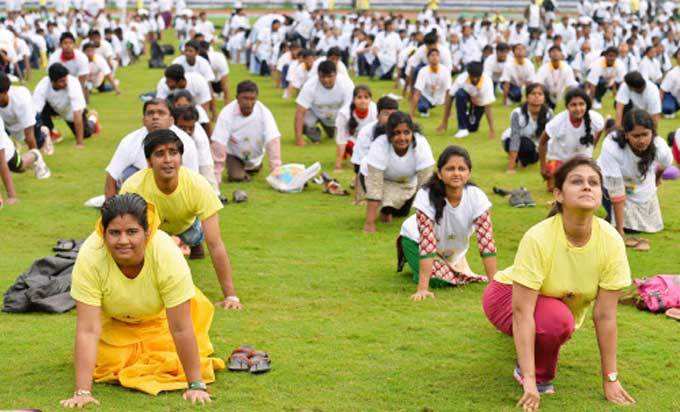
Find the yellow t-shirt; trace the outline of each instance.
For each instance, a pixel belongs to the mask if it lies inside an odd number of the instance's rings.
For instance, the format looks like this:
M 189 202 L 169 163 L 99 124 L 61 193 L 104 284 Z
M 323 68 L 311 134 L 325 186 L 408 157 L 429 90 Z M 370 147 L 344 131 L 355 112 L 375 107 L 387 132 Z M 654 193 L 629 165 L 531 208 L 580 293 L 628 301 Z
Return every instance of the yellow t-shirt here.
M 208 182 L 202 175 L 180 166 L 178 186 L 174 192 L 168 195 L 160 191 L 155 182 L 153 172 L 150 168 L 139 171 L 126 180 L 121 189 L 120 193 L 136 193 L 140 195 L 148 202 L 154 203 L 161 222 L 160 229 L 172 235 L 178 235 L 189 229 L 196 219 L 203 221 L 218 212 L 223 206 Z
M 631 275 L 623 240 L 614 227 L 602 219 L 594 217 L 591 237 L 587 244 L 581 247 L 575 247 L 569 244 L 564 233 L 561 213 L 534 225 L 522 238 L 514 261 L 514 265 L 496 274 L 494 279 L 500 283 L 509 284 L 515 282 L 537 291 L 544 296 L 559 298 L 569 307 L 575 319 L 577 328 L 581 326 L 587 311 L 595 299 L 599 288 L 610 290 L 621 290 L 631 284 Z
M 161 231 L 155 231 L 146 246 L 143 269 L 135 279 L 128 279 L 120 270 L 106 247 L 100 234 L 96 232 L 90 235 L 80 249 L 72 274 L 71 296 L 77 301 L 101 308 L 105 316 L 113 318 L 129 323 L 137 323 L 159 318 L 166 318 L 164 309 L 174 307 L 194 298 L 195 292 L 190 269 L 180 250 L 170 236 Z

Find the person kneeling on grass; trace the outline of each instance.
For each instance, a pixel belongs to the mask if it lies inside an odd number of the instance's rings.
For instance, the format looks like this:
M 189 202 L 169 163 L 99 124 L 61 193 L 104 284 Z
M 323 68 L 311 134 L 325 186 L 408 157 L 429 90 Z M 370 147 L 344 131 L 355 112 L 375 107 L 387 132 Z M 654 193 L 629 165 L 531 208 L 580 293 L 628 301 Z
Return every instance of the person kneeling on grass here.
M 162 222 L 160 228 L 171 235 L 177 236 L 192 249 L 190 258 L 198 259 L 204 257 L 202 242 L 206 240 L 211 257 L 213 266 L 218 278 L 224 297 L 218 305 L 226 309 L 238 309 L 242 307 L 234 289 L 230 260 L 221 237 L 218 212 L 223 206 L 205 178 L 195 172 L 181 166 L 183 149 L 183 143 L 171 129 L 161 129 L 149 133 L 144 140 L 144 151 L 149 167 L 136 173 L 126 180 L 121 189 L 121 193 L 137 193 L 156 206 L 158 214 Z
M 472 62 L 467 65 L 466 72 L 459 75 L 450 87 L 446 99 L 442 121 L 436 132 L 442 133 L 447 130 L 452 103 L 455 99 L 455 103 L 458 125 L 458 132 L 453 136 L 457 138 L 463 138 L 478 130 L 481 123 L 482 116 L 486 115 L 489 128 L 489 139 L 495 138 L 495 132 L 492 109 L 492 104 L 495 100 L 493 79 L 483 72 L 483 65 L 479 62 Z
M 53 63 L 48 70 L 48 76 L 43 78 L 36 86 L 33 93 L 33 100 L 35 109 L 40 115 L 41 123 L 49 129 L 51 134 L 55 133 L 52 117 L 59 116 L 63 118 L 76 137 L 76 148 L 84 148 L 84 140 L 99 132 L 100 128 L 96 112 L 92 111 L 89 115 L 83 90 L 78 79 L 70 75 L 67 68 L 60 63 Z
M 0 177 L 6 189 L 8 198 L 7 204 L 15 204 L 18 200 L 12 177 L 10 172 L 20 173 L 25 171 L 32 167 L 33 168 L 37 179 L 48 179 L 52 174 L 46 165 L 39 150 L 34 148 L 22 155 L 16 147 L 13 141 L 6 135 L 2 118 L 0 118 Z M 0 194 L 0 207 L 4 202 Z
M 367 205 L 364 231 L 370 233 L 376 232 L 375 224 L 379 210 L 383 222 L 387 223 L 391 222 L 393 216 L 406 216 L 409 212 L 417 190 L 431 177 L 434 160 L 430 146 L 426 138 L 420 134 L 418 126 L 414 123 L 410 116 L 402 112 L 396 112 L 390 115 L 385 129 L 387 133 L 377 138 L 371 145 L 368 153 L 362 161 L 360 168 L 360 187 L 366 193 Z
M 404 256 L 413 273 L 413 280 L 418 283 L 417 292 L 410 297 L 416 301 L 435 296 L 427 288 L 451 285 L 462 285 L 472 282 L 486 281 L 488 277 L 492 278 L 496 271 L 496 251 L 490 214 L 491 203 L 483 191 L 470 181 L 472 165 L 468 151 L 458 146 L 449 146 L 442 152 L 437 162 L 437 170 L 430 179 L 416 195 L 414 205 L 416 212 L 403 223 L 398 243 L 399 256 Z M 466 259 L 470 238 L 474 230 L 476 234 L 478 247 L 483 260 L 487 277 L 481 276 L 473 273 Z
M 341 171 L 344 159 L 352 156 L 356 145 L 359 131 L 365 126 L 376 121 L 378 116 L 378 110 L 375 102 L 372 101 L 372 93 L 369 87 L 365 85 L 360 85 L 355 87 L 351 104 L 341 109 L 336 118 L 336 150 L 335 171 Z
M 449 68 L 440 63 L 440 53 L 438 49 L 434 48 L 428 50 L 427 55 L 428 65 L 419 70 L 414 86 L 414 92 L 411 101 L 411 106 L 410 115 L 414 117 L 417 110 L 421 117 L 429 117 L 430 109 L 445 103 L 446 95 L 447 91 L 451 85 L 451 76 Z
M 162 391 L 185 389 L 183 396 L 186 401 L 206 403 L 211 400 L 205 384 L 215 381 L 215 371 L 226 367 L 222 359 L 208 357 L 214 351 L 208 335 L 214 311 L 210 302 L 193 283 L 190 269 L 173 240 L 159 228 L 160 221 L 154 206 L 135 193 L 111 197 L 104 203 L 96 229 L 81 247 L 72 274 L 71 296 L 75 299 L 77 313 L 75 347 L 75 391 L 72 397 L 60 402 L 63 407 L 81 408 L 91 403 L 100 404 L 92 395 L 92 382 L 115 382 L 122 386 L 155 395 Z
M 539 83 L 531 83 L 526 88 L 526 102 L 520 107 L 513 110 L 510 117 L 510 128 L 503 133 L 502 141 L 504 150 L 508 153 L 508 160 L 507 173 L 515 173 L 518 162 L 524 167 L 537 162 L 539 158 L 538 149 L 540 139 L 547 123 L 552 117 L 553 113 L 546 102 L 545 86 Z
M 552 382 L 555 377 L 559 352 L 575 330 L 582 325 L 589 307 L 594 303 L 593 317 L 600 353 L 604 393 L 607 400 L 620 405 L 635 403 L 633 399 L 623 388 L 618 378 L 617 359 L 617 304 L 622 290 L 631 284 L 631 275 L 623 240 L 612 226 L 594 215 L 602 203 L 602 175 L 596 163 L 587 157 L 577 156 L 564 163 L 555 174 L 555 206 L 548 218 L 529 229 L 520 242 L 513 266 L 496 274 L 483 294 L 483 309 L 490 322 L 503 333 L 514 337 L 517 359 L 513 375 L 525 390 L 518 404 L 526 411 L 535 411 L 539 408 L 541 395 L 556 393 Z
M 238 83 L 236 93 L 236 99 L 223 108 L 218 117 L 212 137 L 213 143 L 213 153 L 226 153 L 228 180 L 237 182 L 250 180 L 250 175 L 255 174 L 261 169 L 265 153 L 269 156 L 270 173 L 276 173 L 281 165 L 280 131 L 271 112 L 258 98 L 259 90 L 257 85 L 249 80 Z M 221 180 L 221 170 L 217 179 Z
M 663 230 L 663 221 L 656 188 L 660 183 L 664 169 L 672 164 L 673 158 L 671 150 L 663 139 L 657 135 L 653 117 L 643 110 L 633 109 L 627 113 L 623 120 L 623 131 L 617 131 L 605 139 L 598 162 L 604 176 L 604 186 L 607 192 L 604 203 L 608 213 L 608 220 L 614 224 L 618 232 L 624 237 L 624 231 L 655 233 Z

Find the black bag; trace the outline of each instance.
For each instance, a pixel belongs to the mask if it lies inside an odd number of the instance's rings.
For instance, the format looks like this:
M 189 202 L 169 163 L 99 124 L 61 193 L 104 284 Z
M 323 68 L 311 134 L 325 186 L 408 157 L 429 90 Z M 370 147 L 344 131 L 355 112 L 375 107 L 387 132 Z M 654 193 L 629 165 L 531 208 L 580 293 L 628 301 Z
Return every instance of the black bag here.
M 175 53 L 175 48 L 171 45 L 168 44 L 160 46 L 162 51 L 163 55 L 170 56 L 174 55 Z

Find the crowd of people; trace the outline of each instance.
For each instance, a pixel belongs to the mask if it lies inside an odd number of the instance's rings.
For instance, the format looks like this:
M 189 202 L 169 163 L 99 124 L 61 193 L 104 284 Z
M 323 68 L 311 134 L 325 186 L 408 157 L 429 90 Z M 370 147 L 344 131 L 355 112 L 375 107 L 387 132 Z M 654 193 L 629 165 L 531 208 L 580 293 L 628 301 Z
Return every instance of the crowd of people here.
M 404 216 L 397 244 L 399 265 L 410 267 L 416 287 L 414 302 L 433 297 L 432 288 L 488 281 L 482 300 L 484 313 L 497 329 L 513 337 L 518 358 L 513 375 L 525 391 L 518 404 L 528 411 L 539 409 L 541 395 L 553 393 L 559 350 L 582 324 L 591 305 L 600 350 L 604 392 L 607 400 L 619 404 L 635 403 L 618 379 L 616 307 L 620 291 L 632 283 L 625 247 L 645 248 L 631 233 L 655 233 L 665 229 L 657 191 L 664 170 L 680 160 L 680 133 L 658 136 L 658 127 L 680 111 L 680 65 L 680 12 L 674 1 L 618 0 L 580 1 L 577 15 L 558 14 L 556 0 L 530 0 L 522 17 L 507 17 L 498 12 L 478 17 L 453 19 L 427 7 L 413 18 L 400 14 L 365 11 L 338 14 L 305 4 L 289 15 L 269 13 L 250 19 L 238 3 L 219 32 L 205 12 L 195 13 L 181 1 L 153 0 L 148 8 L 129 13 L 121 1 L 119 14 L 106 11 L 102 0 L 56 1 L 53 10 L 24 11 L 17 0 L 8 2 L 8 15 L 0 20 L 0 175 L 8 196 L 0 205 L 18 203 L 12 175 L 33 169 L 37 179 L 50 179 L 49 158 L 64 137 L 52 120 L 63 118 L 80 150 L 101 131 L 98 112 L 88 104 L 92 93 L 118 93 L 126 87 L 115 77 L 174 29 L 181 54 L 165 67 L 155 89 L 143 102 L 141 126 L 120 139 L 103 176 L 105 197 L 96 229 L 83 245 L 74 269 L 71 293 L 77 303 L 76 392 L 61 404 L 78 408 L 94 402 L 92 382 L 112 381 L 153 394 L 166 390 L 186 389 L 184 398 L 197 403 L 211 400 L 205 386 L 226 363 L 213 357 L 208 333 L 214 308 L 195 286 L 185 258 L 203 259 L 205 241 L 223 297 L 217 307 L 240 310 L 229 257 L 222 239 L 218 214 L 226 200 L 219 189 L 222 181 L 246 182 L 261 171 L 266 154 L 271 175 L 279 174 L 282 164 L 281 141 L 284 134 L 298 146 L 321 143 L 325 137 L 336 141 L 328 155 L 337 172 L 352 163 L 357 203 L 366 204 L 363 230 L 369 233 Z M 489 139 L 501 138 L 497 156 L 507 156 L 507 173 L 533 173 L 535 163 L 555 201 L 549 217 L 533 226 L 522 238 L 512 267 L 497 268 L 490 199 L 472 181 L 472 157 L 462 146 L 450 145 L 437 156 L 415 118 L 442 113 L 437 132 L 447 134 L 452 108 L 456 118 L 455 140 L 476 135 L 486 117 Z M 259 97 L 258 83 L 248 79 L 230 87 L 229 65 L 244 65 L 254 78 L 269 77 L 295 111 L 293 130 L 280 131 L 274 114 Z M 486 274 L 474 274 L 465 257 L 474 233 Z M 379 98 L 360 80 L 367 79 L 392 83 L 395 91 Z M 498 105 L 513 106 L 506 131 L 496 131 Z M 172 378 L 140 365 L 174 364 Z M 613 99 L 614 117 L 599 114 L 608 91 Z M 33 77 L 41 77 L 33 91 L 20 84 Z M 517 205 L 534 205 L 526 189 Z M 595 217 L 601 206 L 608 218 Z

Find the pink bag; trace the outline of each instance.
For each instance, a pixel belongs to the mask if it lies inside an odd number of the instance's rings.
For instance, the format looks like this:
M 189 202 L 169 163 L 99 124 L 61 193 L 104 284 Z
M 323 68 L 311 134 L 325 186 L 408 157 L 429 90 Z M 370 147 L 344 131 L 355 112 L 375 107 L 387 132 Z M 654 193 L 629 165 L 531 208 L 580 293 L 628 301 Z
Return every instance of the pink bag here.
M 676 308 L 680 307 L 680 275 L 657 275 L 652 277 L 633 280 L 635 284 L 639 296 L 638 305 L 639 309 L 647 310 L 653 312 L 664 312 L 670 308 Z

